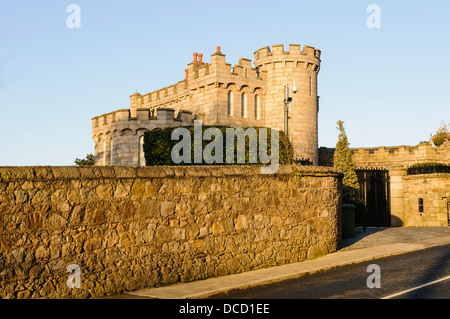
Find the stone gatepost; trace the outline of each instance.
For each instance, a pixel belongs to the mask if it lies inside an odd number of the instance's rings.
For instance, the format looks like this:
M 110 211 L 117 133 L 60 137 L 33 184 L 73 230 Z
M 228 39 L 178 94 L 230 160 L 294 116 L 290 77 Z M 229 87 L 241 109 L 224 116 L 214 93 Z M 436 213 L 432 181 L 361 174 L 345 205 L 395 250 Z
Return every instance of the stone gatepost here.
M 402 166 L 404 165 L 395 165 L 389 170 L 390 186 L 390 199 L 391 221 L 391 227 L 401 227 L 405 225 L 405 219 L 404 198 L 403 194 L 404 184 L 403 177 L 407 175 L 407 169 Z

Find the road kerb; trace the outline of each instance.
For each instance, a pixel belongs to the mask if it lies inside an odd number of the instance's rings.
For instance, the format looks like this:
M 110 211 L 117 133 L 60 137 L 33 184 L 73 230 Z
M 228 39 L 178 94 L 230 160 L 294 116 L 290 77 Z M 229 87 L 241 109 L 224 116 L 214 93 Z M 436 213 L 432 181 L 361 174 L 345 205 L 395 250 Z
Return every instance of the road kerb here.
M 441 240 L 425 240 L 420 242 L 410 243 L 399 243 L 346 251 L 340 251 L 312 260 L 305 261 L 297 263 L 255 270 L 226 276 L 211 278 L 204 280 L 185 283 L 180 283 L 163 287 L 145 289 L 126 293 L 139 298 L 172 299 L 199 299 L 206 298 L 219 293 L 225 293 L 232 290 L 243 289 L 300 277 L 304 275 L 332 269 L 341 266 L 358 263 L 419 250 L 439 245 L 450 243 L 450 237 L 446 237 Z

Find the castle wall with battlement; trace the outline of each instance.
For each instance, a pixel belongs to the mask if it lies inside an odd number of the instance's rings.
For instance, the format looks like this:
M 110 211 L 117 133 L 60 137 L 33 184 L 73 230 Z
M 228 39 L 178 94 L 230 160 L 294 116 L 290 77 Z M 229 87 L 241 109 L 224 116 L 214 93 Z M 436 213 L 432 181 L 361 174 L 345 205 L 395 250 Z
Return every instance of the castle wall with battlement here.
M 320 50 L 310 47 L 290 44 L 288 51 L 284 51 L 283 45 L 275 45 L 258 50 L 254 53 L 255 59 L 254 68 L 250 59 L 240 58 L 238 64 L 233 66 L 226 62 L 224 54 L 220 52 L 220 47 L 212 54 L 210 63 L 203 62 L 203 55 L 195 53 L 192 61 L 185 70 L 185 79 L 173 85 L 145 94 L 135 93 L 130 96 L 130 108 L 119 110 L 92 118 L 92 136 L 95 143 L 96 165 L 142 165 L 140 141 L 143 132 L 159 127 L 179 126 L 192 124 L 193 119 L 202 120 L 204 125 L 224 125 L 238 127 L 266 127 L 284 129 L 284 87 L 288 81 L 294 81 L 299 91 L 294 94 L 289 115 L 289 134 L 297 158 L 310 159 L 314 164 L 318 164 L 317 114 L 318 110 L 317 97 L 317 74 L 320 68 Z
M 159 90 L 142 95 L 136 93 L 130 96 L 130 110 L 132 117 L 139 108 L 154 110 L 163 107 L 169 107 L 177 110 L 187 110 L 202 118 L 206 125 L 260 126 L 265 124 L 262 115 L 256 120 L 254 116 L 254 96 L 262 93 L 265 84 L 263 79 L 251 65 L 251 60 L 243 58 L 239 59 L 239 64 L 233 66 L 225 61 L 225 55 L 218 50 L 211 57 L 211 63 L 199 62 L 194 56 L 194 61 L 188 64 L 186 71 L 186 78 L 178 83 Z M 240 101 L 242 93 L 246 93 L 246 116 L 242 117 L 240 110 Z M 229 90 L 233 95 L 232 113 L 228 116 L 227 109 L 227 100 Z
M 402 166 L 405 168 L 409 167 L 417 163 L 432 162 L 437 162 L 446 164 L 450 164 L 450 146 L 448 143 L 438 147 L 436 147 L 429 143 L 422 143 L 416 146 L 409 146 L 381 147 L 359 148 L 351 148 L 352 158 L 355 165 L 356 169 L 380 169 L 389 170 L 396 166 Z M 320 155 L 320 164 L 324 166 L 333 166 L 334 149 L 321 147 L 319 151 Z
M 450 142 L 437 147 L 429 143 L 422 143 L 416 146 L 375 147 L 371 148 L 351 148 L 353 162 L 357 170 L 387 170 L 389 175 L 389 213 L 391 217 L 391 226 L 395 227 L 426 226 L 445 226 L 449 225 L 446 205 L 446 201 L 450 193 L 450 174 L 433 174 L 407 175 L 407 168 L 417 163 L 427 163 L 434 162 L 450 164 Z M 333 167 L 335 149 L 322 147 L 319 150 L 320 165 Z M 424 200 L 424 211 L 419 213 L 417 204 L 420 197 Z
M 129 109 L 124 109 L 109 113 L 92 119 L 92 137 L 95 143 L 95 151 L 96 165 L 104 166 L 109 165 L 143 166 L 144 162 L 141 144 L 144 133 L 158 127 L 161 128 L 177 126 L 193 125 L 193 116 L 191 112 L 181 110 L 177 112 L 175 117 L 175 110 L 170 108 L 160 108 L 154 111 L 148 109 L 138 108 L 133 118 Z
M 417 163 L 430 162 L 437 162 L 450 164 L 450 147 L 435 147 L 429 143 L 422 143 L 415 147 L 409 146 L 388 147 L 366 148 L 352 149 L 353 159 L 355 164 L 358 169 L 380 168 L 389 169 L 394 166 L 399 165 L 403 165 L 403 167 L 408 167 Z

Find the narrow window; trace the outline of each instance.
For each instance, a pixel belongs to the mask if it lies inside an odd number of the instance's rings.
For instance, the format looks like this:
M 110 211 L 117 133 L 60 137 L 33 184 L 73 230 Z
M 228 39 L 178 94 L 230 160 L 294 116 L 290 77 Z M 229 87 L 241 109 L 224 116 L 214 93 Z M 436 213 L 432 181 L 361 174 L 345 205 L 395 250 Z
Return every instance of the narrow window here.
M 254 115 L 256 120 L 259 120 L 260 105 L 259 100 L 259 95 L 255 95 L 255 99 L 254 103 L 255 107 L 255 113 Z
M 310 75 L 309 80 L 309 86 L 310 96 L 312 96 L 312 79 Z
M 232 92 L 230 91 L 228 92 L 227 109 L 227 115 L 230 116 L 232 115 Z
M 110 165 L 114 165 L 114 141 L 115 140 L 111 139 L 110 144 Z
M 145 160 L 145 156 L 143 147 L 144 145 L 144 136 L 142 135 L 139 139 L 139 161 L 138 165 L 140 166 L 144 166 L 146 165 Z
M 244 118 L 246 117 L 246 94 L 244 93 L 242 93 L 241 98 L 241 117 Z
M 103 142 L 103 166 L 105 166 L 108 164 L 106 163 L 107 157 L 107 144 L 106 140 L 104 141 Z

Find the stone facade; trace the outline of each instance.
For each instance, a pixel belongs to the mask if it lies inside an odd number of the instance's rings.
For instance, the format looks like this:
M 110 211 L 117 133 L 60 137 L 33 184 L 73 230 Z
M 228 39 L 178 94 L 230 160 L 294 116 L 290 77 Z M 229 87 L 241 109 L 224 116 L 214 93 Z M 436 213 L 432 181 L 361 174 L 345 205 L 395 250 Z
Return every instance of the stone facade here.
M 202 167 L 16 167 L 0 168 L 0 298 L 87 298 L 119 293 L 126 291 L 190 281 L 311 259 L 335 251 L 340 244 L 341 232 L 341 174 L 332 169 L 319 167 L 281 166 L 275 175 L 260 174 L 260 168 L 244 166 Z M 66 281 L 68 277 L 67 268 L 70 264 L 79 265 L 81 272 L 81 288 L 68 288 Z
M 226 125 L 236 127 L 264 127 L 284 129 L 284 99 L 285 85 L 297 87 L 298 93 L 291 92 L 292 99 L 288 122 L 289 135 L 293 144 L 296 158 L 308 159 L 314 164 L 318 165 L 318 149 L 317 120 L 318 110 L 317 77 L 320 67 L 320 50 L 312 47 L 291 44 L 286 52 L 283 45 L 275 45 L 257 50 L 254 54 L 254 68 L 250 59 L 240 58 L 238 64 L 233 66 L 225 61 L 225 56 L 218 47 L 216 52 L 212 54 L 210 63 L 203 62 L 203 55 L 195 53 L 194 58 L 185 71 L 185 79 L 171 86 L 143 95 L 136 93 L 130 96 L 130 109 L 120 110 L 92 118 L 92 137 L 95 143 L 96 165 L 142 165 L 140 139 L 144 132 L 157 127 L 163 127 L 193 124 L 193 119 L 202 120 L 204 125 Z
M 411 175 L 403 177 L 403 182 L 404 220 L 405 226 L 449 226 L 449 215 L 448 206 L 450 202 L 450 174 L 425 174 L 423 175 Z M 423 211 L 419 212 L 419 199 L 423 199 Z
M 126 109 L 116 111 L 93 119 L 92 128 L 95 142 L 95 159 L 97 165 L 117 165 L 144 166 L 145 162 L 142 146 L 144 132 L 158 127 L 163 128 L 173 126 L 180 126 L 192 124 L 193 118 L 192 113 L 187 111 L 179 111 L 176 118 L 174 115 L 174 110 L 170 108 L 159 108 L 156 114 L 146 109 L 140 109 L 135 112 L 135 117 L 130 118 L 130 110 Z

